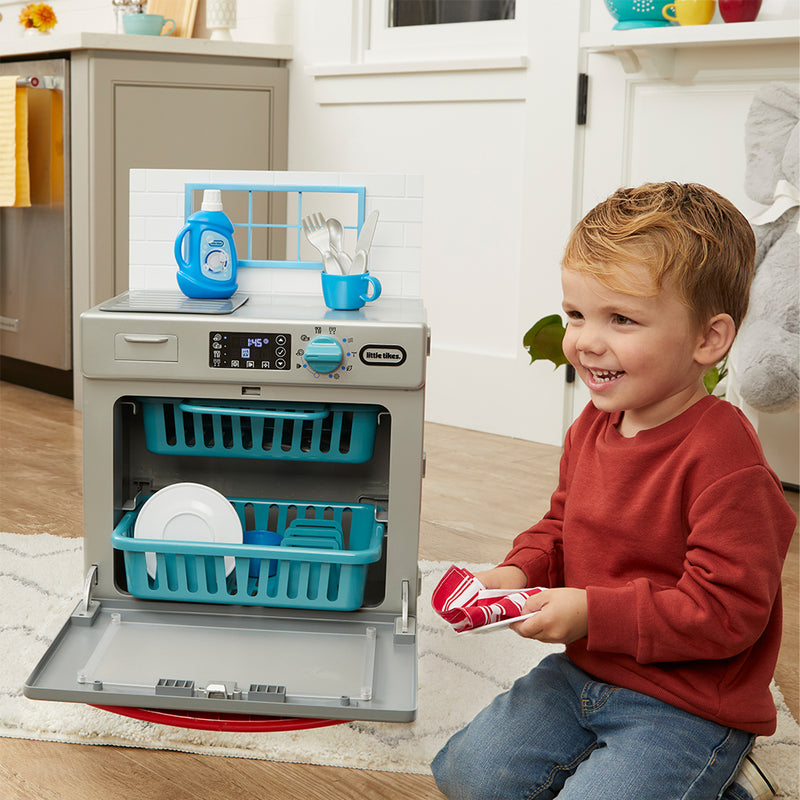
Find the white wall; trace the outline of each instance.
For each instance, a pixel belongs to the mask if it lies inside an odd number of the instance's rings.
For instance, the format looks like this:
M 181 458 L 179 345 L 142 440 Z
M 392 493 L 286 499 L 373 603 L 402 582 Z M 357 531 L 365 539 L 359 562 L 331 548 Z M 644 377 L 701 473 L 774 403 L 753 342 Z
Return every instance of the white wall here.
M 517 5 L 520 22 L 505 40 L 502 25 L 490 23 L 473 42 L 388 40 L 372 10 L 386 0 L 239 0 L 235 40 L 291 43 L 289 119 L 289 170 L 296 171 L 422 174 L 424 183 L 422 259 L 422 293 L 433 329 L 426 414 L 430 420 L 555 444 L 561 443 L 564 399 L 563 372 L 541 363 L 530 366 L 520 339 L 532 322 L 560 308 L 558 265 L 564 241 L 583 204 L 583 132 L 575 126 L 575 89 L 578 71 L 587 67 L 578 45 L 581 28 L 609 29 L 613 23 L 600 0 L 559 2 L 520 0 Z M 114 31 L 111 0 L 52 0 L 61 31 Z M 24 3 L 0 0 L 0 41 L 21 35 L 15 18 Z M 797 20 L 798 0 L 764 0 L 760 18 Z M 604 104 L 618 102 L 595 85 L 591 98 L 590 119 L 604 113 Z M 601 196 L 615 189 L 623 176 L 618 174 L 589 190 Z M 203 35 L 204 4 L 201 0 L 196 35 Z M 661 120 L 658 100 L 651 105 Z M 608 147 L 622 147 L 612 136 Z

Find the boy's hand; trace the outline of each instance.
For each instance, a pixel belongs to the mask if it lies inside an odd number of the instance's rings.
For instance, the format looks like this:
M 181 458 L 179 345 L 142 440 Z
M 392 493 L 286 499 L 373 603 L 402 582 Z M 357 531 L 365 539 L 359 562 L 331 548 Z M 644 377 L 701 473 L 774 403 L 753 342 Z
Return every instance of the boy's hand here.
M 560 643 L 567 644 L 588 635 L 588 608 L 586 590 L 571 588 L 556 588 L 546 590 L 530 597 L 526 602 L 522 610 L 522 614 L 539 611 L 535 616 L 517 623 L 513 623 L 510 627 L 521 636 L 549 643 Z
M 524 572 L 520 568 L 513 566 L 501 566 L 482 572 L 476 573 L 475 576 L 483 585 L 487 589 L 518 589 L 527 588 L 527 578 Z

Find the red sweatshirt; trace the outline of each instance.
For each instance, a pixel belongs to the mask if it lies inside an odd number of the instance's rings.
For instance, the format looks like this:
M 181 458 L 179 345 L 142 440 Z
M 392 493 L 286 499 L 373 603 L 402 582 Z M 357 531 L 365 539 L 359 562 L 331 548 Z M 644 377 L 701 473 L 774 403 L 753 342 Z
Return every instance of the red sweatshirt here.
M 776 712 L 769 689 L 781 640 L 781 570 L 796 522 L 777 477 L 768 467 L 755 432 L 740 411 L 728 403 L 708 395 L 674 420 L 626 439 L 616 430 L 622 414 L 606 414 L 589 404 L 567 433 L 558 484 L 546 517 L 516 538 L 504 565 L 515 565 L 527 573 L 528 585 L 569 586 L 588 590 L 588 636 L 566 646 L 573 662 L 599 680 L 638 691 L 724 725 L 767 736 L 776 730 Z

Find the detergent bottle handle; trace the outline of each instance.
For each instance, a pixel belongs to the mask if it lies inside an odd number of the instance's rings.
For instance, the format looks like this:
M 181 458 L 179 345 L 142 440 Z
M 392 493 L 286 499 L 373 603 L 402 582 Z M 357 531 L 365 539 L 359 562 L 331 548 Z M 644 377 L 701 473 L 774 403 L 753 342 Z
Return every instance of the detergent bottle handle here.
M 178 235 L 175 241 L 174 248 L 174 253 L 176 261 L 180 267 L 188 268 L 191 264 L 183 258 L 183 243 L 184 239 L 190 230 L 191 226 L 187 223 L 183 228 Z

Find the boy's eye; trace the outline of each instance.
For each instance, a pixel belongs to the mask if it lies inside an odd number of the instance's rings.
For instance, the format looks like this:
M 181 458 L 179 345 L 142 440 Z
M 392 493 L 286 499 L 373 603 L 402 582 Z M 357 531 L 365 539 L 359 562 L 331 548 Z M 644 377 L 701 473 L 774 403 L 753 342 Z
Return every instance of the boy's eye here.
M 565 313 L 569 321 L 570 320 L 579 320 L 583 319 L 583 315 L 579 311 L 573 310 L 567 310 Z
M 614 322 L 619 325 L 628 325 L 635 324 L 633 320 L 621 314 L 614 314 Z

